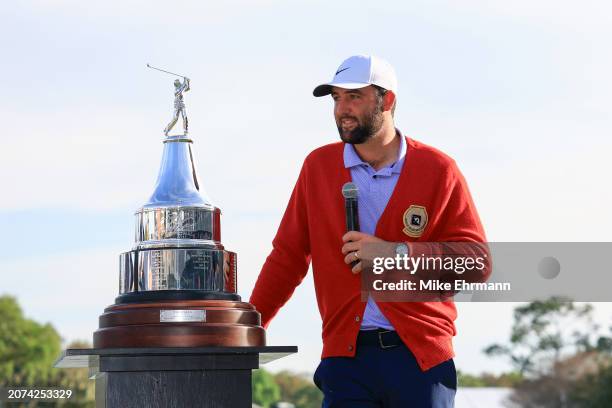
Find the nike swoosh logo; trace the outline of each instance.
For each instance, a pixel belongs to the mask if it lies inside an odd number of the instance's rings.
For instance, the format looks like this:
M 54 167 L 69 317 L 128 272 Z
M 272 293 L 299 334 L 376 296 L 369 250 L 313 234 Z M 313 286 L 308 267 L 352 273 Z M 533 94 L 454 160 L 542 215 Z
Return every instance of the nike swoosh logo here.
M 347 68 L 340 69 L 337 71 L 336 71 L 335 75 L 337 75 L 342 72 L 350 68 L 351 67 L 347 67 Z

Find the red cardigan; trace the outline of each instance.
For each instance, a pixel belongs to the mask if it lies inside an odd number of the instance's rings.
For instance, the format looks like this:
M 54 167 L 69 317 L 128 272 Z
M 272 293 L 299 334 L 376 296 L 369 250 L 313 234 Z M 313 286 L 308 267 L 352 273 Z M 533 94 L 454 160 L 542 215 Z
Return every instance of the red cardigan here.
M 250 301 L 262 315 L 262 324 L 267 327 L 280 308 L 286 303 L 307 272 L 311 259 L 318 306 L 323 322 L 323 345 L 322 358 L 334 356 L 354 356 L 356 340 L 366 304 L 361 301 L 361 277 L 351 273 L 350 267 L 343 262 L 341 238 L 346 231 L 344 201 L 341 191 L 343 184 L 351 180 L 350 170 L 344 167 L 343 157 L 344 143 L 334 143 L 314 150 L 305 160 L 273 244 L 273 249 L 263 266 L 251 296 Z M 375 235 L 383 240 L 397 242 L 485 242 L 485 235 L 466 183 L 453 160 L 436 149 L 407 138 L 407 155 L 398 181 L 386 208 L 377 223 Z M 403 341 L 415 356 L 422 370 L 426 370 L 453 357 L 452 337 L 457 333 L 454 324 L 456 310 L 453 301 L 439 302 L 377 302 L 380 309 L 397 331 Z M 411 205 L 426 207 L 428 222 L 420 237 L 414 238 L 404 234 L 404 214 Z

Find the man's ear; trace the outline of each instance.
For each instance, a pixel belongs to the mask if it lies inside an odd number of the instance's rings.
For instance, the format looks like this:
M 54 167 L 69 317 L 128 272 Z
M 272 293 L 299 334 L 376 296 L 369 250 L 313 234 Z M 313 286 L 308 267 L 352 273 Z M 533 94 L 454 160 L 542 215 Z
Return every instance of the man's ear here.
M 383 97 L 383 111 L 391 111 L 391 110 L 395 104 L 396 99 L 396 95 L 391 91 L 388 90 Z

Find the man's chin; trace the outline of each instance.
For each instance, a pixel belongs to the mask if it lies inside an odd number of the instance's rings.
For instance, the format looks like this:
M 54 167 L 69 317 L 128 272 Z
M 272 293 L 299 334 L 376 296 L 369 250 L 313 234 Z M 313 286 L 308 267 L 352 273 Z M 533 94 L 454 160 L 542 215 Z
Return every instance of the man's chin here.
M 339 129 L 339 132 L 341 140 L 345 143 L 356 145 L 357 144 L 361 144 L 367 141 L 368 137 L 360 133 L 357 133 L 353 131 L 345 132 Z
M 341 136 L 341 140 L 345 143 L 352 144 L 359 144 L 362 142 L 353 140 L 353 138 L 349 136 Z

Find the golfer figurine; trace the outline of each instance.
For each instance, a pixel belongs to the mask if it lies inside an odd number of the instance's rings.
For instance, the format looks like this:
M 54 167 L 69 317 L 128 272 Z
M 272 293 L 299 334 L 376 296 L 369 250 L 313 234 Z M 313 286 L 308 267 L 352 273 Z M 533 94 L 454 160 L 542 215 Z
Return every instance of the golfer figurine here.
M 174 115 L 172 119 L 165 129 L 164 132 L 166 136 L 176 123 L 180 115 L 182 116 L 184 132 L 184 135 L 187 135 L 188 131 L 188 119 L 184 102 L 183 101 L 183 92 L 186 92 L 190 90 L 190 81 L 188 77 L 183 77 L 183 83 L 177 78 L 174 82 L 175 90 L 174 111 Z
M 178 78 L 174 82 L 175 89 L 174 112 L 174 116 L 164 130 L 165 137 L 178 121 L 179 115 L 182 116 L 183 121 L 184 135 L 187 135 L 188 131 L 188 120 L 185 105 L 183 101 L 183 92 L 186 92 L 190 90 L 190 80 L 185 76 L 151 66 L 149 63 L 147 67 L 152 69 L 183 78 L 183 83 Z

